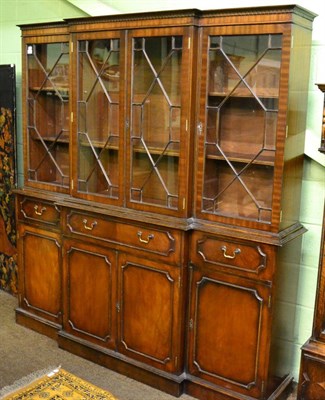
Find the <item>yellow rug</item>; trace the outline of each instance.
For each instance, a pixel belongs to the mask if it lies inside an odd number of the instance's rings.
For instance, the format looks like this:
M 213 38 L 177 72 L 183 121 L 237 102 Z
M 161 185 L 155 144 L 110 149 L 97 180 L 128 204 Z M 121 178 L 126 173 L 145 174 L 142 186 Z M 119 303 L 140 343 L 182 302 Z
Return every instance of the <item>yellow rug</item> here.
M 86 400 L 90 399 L 97 400 L 117 400 L 112 394 L 95 386 L 90 383 L 79 378 L 61 368 L 58 368 L 43 376 L 20 388 L 16 389 L 3 397 L 0 396 L 0 400 L 23 400 L 27 399 L 44 400 Z

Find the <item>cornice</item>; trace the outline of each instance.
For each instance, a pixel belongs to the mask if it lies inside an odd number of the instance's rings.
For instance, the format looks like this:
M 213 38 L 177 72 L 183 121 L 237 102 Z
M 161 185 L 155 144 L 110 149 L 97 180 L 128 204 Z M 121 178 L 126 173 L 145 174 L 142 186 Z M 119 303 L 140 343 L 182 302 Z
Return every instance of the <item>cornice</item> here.
M 318 15 L 300 6 L 293 4 L 288 5 L 278 5 L 272 6 L 252 7 L 236 8 L 228 9 L 216 9 L 203 11 L 202 15 L 206 17 L 210 17 L 217 16 L 217 17 L 224 16 L 236 16 L 259 15 L 278 14 L 282 14 L 286 12 L 308 19 L 311 21 Z
M 87 17 L 75 18 L 70 18 L 63 20 L 69 24 L 79 23 L 100 22 L 120 22 L 127 21 L 146 20 L 154 18 L 157 19 L 182 18 L 191 17 L 199 17 L 202 13 L 202 11 L 195 9 L 182 9 L 180 10 L 156 11 L 145 12 L 129 13 L 107 15 Z
M 302 7 L 295 5 L 279 5 L 277 6 L 245 7 L 241 8 L 232 8 L 205 10 L 193 9 L 186 9 L 162 11 L 139 12 L 133 13 L 128 13 L 83 17 L 69 18 L 59 21 L 39 23 L 23 24 L 17 26 L 23 31 L 30 28 L 37 29 L 52 28 L 75 25 L 94 23 L 115 23 L 141 21 L 151 20 L 153 19 L 158 20 L 182 18 L 188 18 L 192 19 L 192 24 L 196 25 L 200 19 L 207 18 L 234 17 L 239 17 L 278 14 L 282 14 L 286 13 L 307 19 L 311 21 L 318 15 Z

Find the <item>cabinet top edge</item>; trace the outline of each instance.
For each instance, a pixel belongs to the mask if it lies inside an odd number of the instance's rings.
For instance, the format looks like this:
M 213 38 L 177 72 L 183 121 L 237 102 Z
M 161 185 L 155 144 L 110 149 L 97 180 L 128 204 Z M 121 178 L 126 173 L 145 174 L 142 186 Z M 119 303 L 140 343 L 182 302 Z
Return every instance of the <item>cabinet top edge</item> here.
M 48 201 L 60 207 L 71 208 L 77 211 L 93 213 L 126 221 L 143 222 L 153 225 L 171 228 L 183 231 L 192 231 L 194 230 L 204 232 L 208 234 L 217 234 L 224 237 L 230 237 L 234 239 L 239 239 L 268 244 L 280 247 L 286 243 L 305 233 L 306 229 L 303 225 L 297 222 L 279 232 L 273 232 L 255 229 L 247 227 L 246 228 L 218 223 L 212 223 L 192 217 L 190 218 L 181 218 L 164 215 L 160 216 L 154 213 L 144 212 L 140 213 L 131 209 L 124 209 L 116 206 L 99 204 L 75 198 L 62 194 L 49 193 L 45 191 L 35 190 L 28 188 L 17 188 L 12 191 L 16 195 L 25 196 L 39 200 Z
M 279 247 L 281 247 L 292 240 L 304 234 L 308 230 L 299 222 L 297 222 L 285 229 L 279 232 L 272 232 L 249 228 L 240 228 L 235 226 L 220 224 L 210 224 L 205 221 L 200 220 L 196 220 L 191 224 L 191 229 L 207 233 L 208 234 L 216 234 L 225 237 L 230 237 L 235 239 L 267 244 Z
M 165 215 L 156 214 L 156 213 L 133 211 L 135 210 L 112 205 L 107 205 L 72 197 L 68 195 L 57 193 L 48 192 L 40 190 L 35 190 L 28 188 L 18 188 L 13 190 L 14 195 L 24 196 L 35 199 L 35 201 L 40 200 L 50 202 L 57 206 L 62 207 L 69 208 L 83 212 L 93 213 L 126 221 L 141 222 L 147 223 L 153 225 L 162 226 L 177 229 L 183 231 L 187 231 L 191 229 L 192 218 L 181 218 Z
M 58 27 L 74 25 L 85 24 L 91 22 L 123 22 L 140 20 L 159 19 L 176 18 L 187 17 L 200 17 L 201 11 L 197 9 L 180 9 L 182 10 L 159 11 L 128 13 L 114 14 L 108 15 L 90 16 L 82 17 L 68 18 L 58 21 L 25 24 L 16 25 L 22 30 L 31 28 L 44 27 L 45 25 L 51 27 Z
M 192 24 L 200 25 L 199 20 L 204 18 L 232 16 L 236 17 L 249 15 L 288 14 L 297 15 L 305 18 L 311 21 L 317 16 L 317 14 L 293 3 L 288 5 L 265 6 L 216 9 L 205 10 L 193 9 L 185 9 L 162 11 L 139 12 L 133 13 L 126 13 L 107 15 L 71 18 L 55 21 L 22 24 L 16 25 L 23 31 L 31 28 L 60 27 L 90 23 L 91 22 L 123 22 L 139 20 L 188 18 L 192 18 Z
M 221 16 L 219 17 L 230 16 L 243 16 L 259 14 L 259 15 L 264 14 L 294 14 L 303 17 L 312 21 L 318 14 L 299 5 L 295 4 L 290 4 L 286 5 L 272 5 L 268 6 L 248 7 L 217 9 L 206 10 L 202 12 L 202 16 L 204 17 Z

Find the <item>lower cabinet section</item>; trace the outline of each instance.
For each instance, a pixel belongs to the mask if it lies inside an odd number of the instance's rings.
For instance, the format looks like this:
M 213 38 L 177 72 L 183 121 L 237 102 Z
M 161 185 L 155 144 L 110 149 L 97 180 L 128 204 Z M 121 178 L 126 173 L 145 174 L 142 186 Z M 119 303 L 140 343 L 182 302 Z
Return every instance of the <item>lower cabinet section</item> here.
M 268 344 L 268 332 L 270 321 L 270 287 L 240 277 L 228 276 L 206 268 L 199 268 L 192 265 L 190 269 L 191 294 L 189 332 L 189 373 L 210 382 L 255 398 L 264 398 L 266 386 L 265 366 L 268 362 L 269 349 Z
M 130 230 L 130 221 L 89 212 L 85 213 L 67 208 L 32 202 L 20 202 L 24 207 L 18 227 L 20 289 L 19 304 L 16 314 L 17 322 L 56 339 L 61 348 L 176 396 L 185 392 L 202 400 L 278 400 L 293 380 L 286 372 L 279 376 L 272 356 L 274 346 L 272 329 L 276 293 L 274 276 L 277 263 L 282 262 L 275 246 L 242 239 L 238 240 L 196 230 L 188 232 L 178 229 L 137 223 Z M 306 355 L 307 376 L 303 393 L 321 393 L 322 387 L 315 383 L 321 378 L 312 371 L 312 363 L 320 361 Z M 305 400 L 314 399 L 306 394 Z M 280 362 L 276 355 L 275 364 Z

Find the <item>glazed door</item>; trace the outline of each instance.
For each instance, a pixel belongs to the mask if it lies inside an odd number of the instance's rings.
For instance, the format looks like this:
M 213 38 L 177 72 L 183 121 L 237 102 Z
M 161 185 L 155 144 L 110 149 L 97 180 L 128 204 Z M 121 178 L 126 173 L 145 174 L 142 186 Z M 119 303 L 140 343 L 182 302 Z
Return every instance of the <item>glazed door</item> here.
M 116 252 L 73 240 L 65 240 L 63 249 L 65 254 L 63 268 L 65 285 L 63 290 L 64 306 L 64 318 L 63 327 L 64 331 L 89 342 L 105 347 L 115 349 L 116 336 L 115 287 L 116 274 L 115 253 Z
M 249 396 L 263 399 L 263 393 L 266 388 L 266 379 L 264 367 L 268 363 L 269 351 L 267 344 L 271 313 L 269 303 L 271 291 L 269 287 L 246 279 L 219 273 L 212 269 L 192 265 L 191 269 L 189 339 L 188 367 L 190 374 Z
M 37 316 L 41 319 L 57 324 L 57 328 L 61 325 L 62 319 L 61 289 L 62 271 L 61 272 L 62 261 L 61 251 L 62 251 L 60 236 L 58 234 L 38 228 L 21 224 L 18 229 L 19 233 L 18 250 L 19 258 L 18 262 L 20 279 L 19 281 L 21 297 L 20 300 L 20 307 L 28 312 Z
M 121 254 L 119 260 L 119 351 L 127 356 L 168 372 L 178 372 L 181 368 L 182 358 L 180 337 L 181 315 L 180 303 L 181 299 L 180 292 L 180 268 L 161 264 L 151 261 L 144 261 L 145 257 L 138 259 L 130 255 Z
M 282 61 L 282 47 L 283 35 L 279 33 L 267 34 L 251 34 L 234 36 L 217 34 L 212 30 L 206 30 L 203 35 L 202 63 L 207 67 L 206 75 L 202 74 L 201 88 L 202 100 L 198 127 L 200 152 L 198 172 L 198 189 L 197 212 L 200 217 L 222 222 L 237 221 L 233 223 L 246 225 L 250 221 L 252 226 L 270 225 L 272 220 L 277 142 L 278 117 L 279 113 L 280 77 Z
M 188 158 L 190 142 L 190 126 L 189 113 L 190 107 L 191 69 L 190 60 L 191 51 L 189 30 L 172 28 L 174 29 L 140 30 L 131 32 L 129 39 L 130 69 L 129 114 L 128 131 L 128 158 L 129 162 L 127 174 L 127 203 L 129 207 L 145 210 L 153 210 L 165 214 L 184 215 L 187 207 L 186 200 L 186 193 L 189 164 Z
M 74 137 L 74 145 L 77 150 L 73 160 L 74 174 L 73 194 L 79 197 L 108 203 L 119 204 L 123 201 L 122 188 L 124 165 L 124 132 L 123 121 L 124 117 L 125 59 L 124 55 L 125 41 L 119 32 L 105 32 L 90 36 L 89 34 L 79 35 L 75 45 L 77 49 L 74 69 L 77 85 L 77 95 L 74 104 L 74 112 L 77 116 L 73 125 L 77 133 Z
M 70 126 L 69 93 L 69 45 L 68 38 L 64 36 L 60 39 L 48 38 L 48 42 L 29 42 L 25 44 L 25 61 L 27 73 L 26 84 L 26 89 L 27 100 L 25 122 L 27 156 L 25 168 L 25 185 L 61 192 L 68 192 L 70 183 L 69 133 Z

